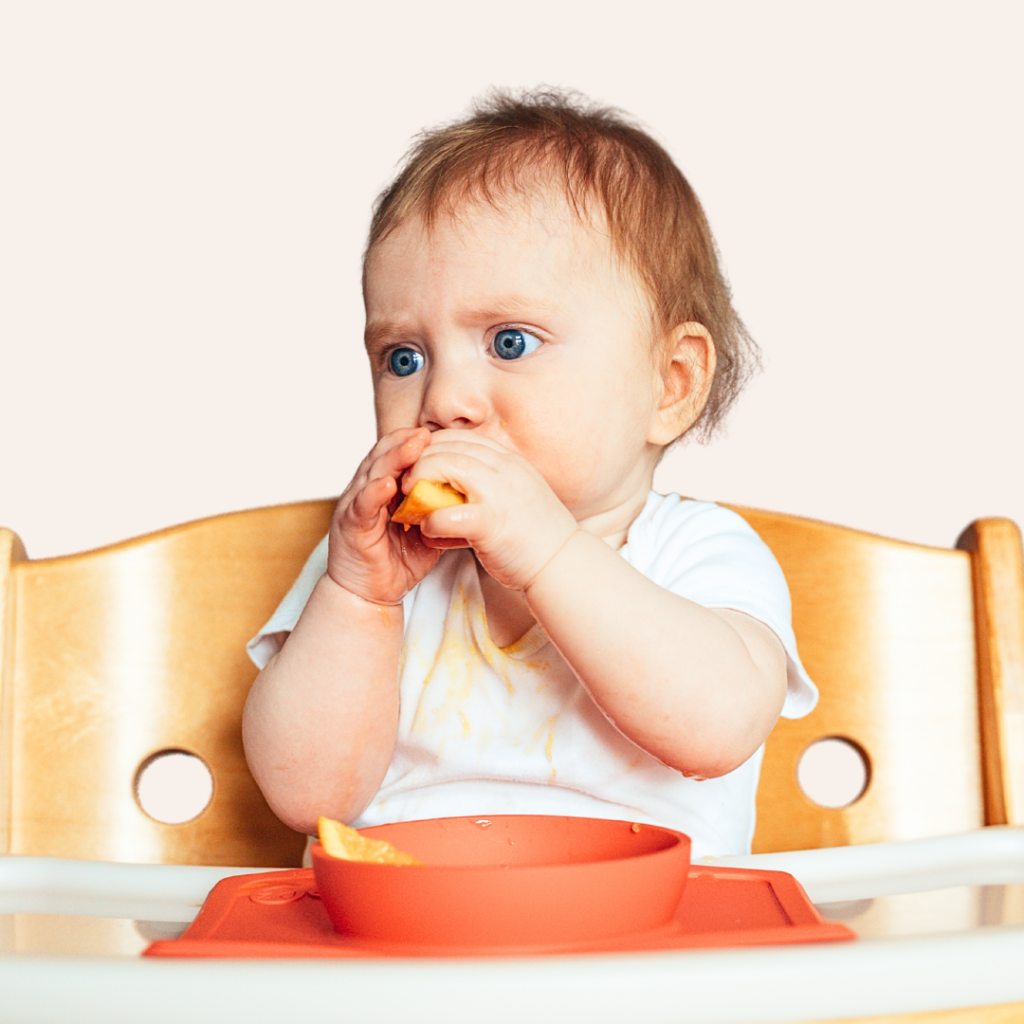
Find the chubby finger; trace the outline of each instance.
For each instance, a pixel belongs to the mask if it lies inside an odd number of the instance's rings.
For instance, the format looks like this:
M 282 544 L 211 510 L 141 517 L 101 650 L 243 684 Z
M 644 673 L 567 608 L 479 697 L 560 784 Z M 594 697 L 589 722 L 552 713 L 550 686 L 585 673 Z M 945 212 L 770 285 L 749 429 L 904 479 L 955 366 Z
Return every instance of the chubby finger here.
M 399 469 L 390 473 L 386 471 L 388 457 L 395 449 L 399 449 L 421 436 L 424 444 L 429 443 L 429 432 L 424 428 L 403 428 L 385 435 L 378 440 L 363 459 L 351 480 L 343 496 L 344 500 L 363 488 L 369 480 L 386 475 L 398 476 L 403 471 Z M 418 457 L 415 442 L 405 453 L 405 459 Z M 391 457 L 391 461 L 396 464 L 403 461 L 400 455 Z
M 426 517 L 420 525 L 421 532 L 425 539 L 438 540 L 456 539 L 467 542 L 477 537 L 485 527 L 484 521 L 487 517 L 487 513 L 483 505 L 466 503 L 436 510 Z
M 501 446 L 472 439 L 465 436 L 466 432 L 445 431 L 432 434 L 428 452 L 431 456 L 438 455 L 452 455 L 474 460 L 495 468 L 508 463 L 509 460 L 518 460 L 522 457 Z M 442 440 L 440 434 L 454 435 Z
M 471 500 L 479 496 L 481 488 L 486 486 L 485 481 L 500 474 L 503 467 L 501 461 L 492 461 L 490 453 L 481 460 L 475 453 L 450 450 L 434 450 L 431 445 L 401 478 L 402 492 L 407 495 L 417 483 L 424 480 L 439 484 L 446 483 L 467 496 Z
M 387 508 L 398 492 L 397 480 L 390 476 L 384 476 L 369 481 L 358 492 L 348 508 L 348 512 L 356 526 L 365 529 L 378 524 L 382 510 L 386 512 Z
M 457 548 L 468 548 L 472 546 L 466 538 L 433 537 L 421 533 L 421 540 L 424 546 L 436 550 L 445 550 Z
M 424 436 L 425 440 L 429 440 L 429 432 L 426 428 L 416 427 L 398 429 L 382 436 L 376 441 L 362 462 L 364 466 L 371 465 L 390 450 L 401 445 L 415 436 Z
M 459 428 L 447 428 L 434 431 L 431 435 L 431 444 L 463 443 L 472 446 L 486 448 L 501 453 L 509 453 L 510 449 L 493 439 L 475 430 Z
M 413 430 L 404 429 L 385 436 L 375 447 L 365 465 L 365 472 L 367 479 L 376 479 L 384 477 L 396 478 L 417 462 L 430 440 L 430 432 L 425 428 L 417 428 Z
M 363 466 L 367 467 L 373 465 L 393 452 L 414 441 L 419 441 L 421 447 L 425 447 L 430 442 L 430 431 L 424 427 L 416 427 L 414 428 L 401 428 L 391 432 L 379 438 L 363 461 Z

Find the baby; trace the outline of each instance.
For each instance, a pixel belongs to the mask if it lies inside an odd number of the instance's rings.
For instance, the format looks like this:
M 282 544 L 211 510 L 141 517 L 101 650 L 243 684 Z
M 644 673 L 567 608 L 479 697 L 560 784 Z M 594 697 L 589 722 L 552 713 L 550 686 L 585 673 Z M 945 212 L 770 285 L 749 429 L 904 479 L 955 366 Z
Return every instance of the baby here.
M 338 503 L 328 535 L 250 651 L 262 670 L 247 700 L 242 731 L 251 769 L 273 810 L 293 828 L 311 833 L 320 814 L 357 825 L 460 814 L 549 813 L 648 821 L 690 834 L 695 856 L 748 852 L 762 745 L 781 712 L 793 718 L 810 711 L 817 695 L 795 652 L 786 582 L 768 549 L 739 516 L 717 506 L 652 492 L 654 470 L 666 447 L 691 430 L 708 434 L 742 385 L 755 352 L 733 310 L 701 207 L 681 173 L 656 141 L 615 112 L 591 108 L 571 96 L 547 91 L 517 97 L 495 95 L 462 122 L 423 135 L 375 209 L 364 263 L 365 341 L 372 369 L 378 438 Z M 467 502 L 436 511 L 408 532 L 389 517 L 418 480 L 450 484 Z

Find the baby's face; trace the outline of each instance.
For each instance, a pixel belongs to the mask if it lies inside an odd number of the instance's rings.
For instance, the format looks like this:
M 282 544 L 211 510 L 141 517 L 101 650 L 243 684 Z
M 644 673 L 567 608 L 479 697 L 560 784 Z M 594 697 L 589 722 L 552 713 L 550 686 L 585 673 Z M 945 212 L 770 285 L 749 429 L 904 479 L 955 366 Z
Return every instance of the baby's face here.
M 639 286 L 614 258 L 607 237 L 579 221 L 560 196 L 547 193 L 499 208 L 476 203 L 457 220 L 442 218 L 429 233 L 418 217 L 403 224 L 375 247 L 368 258 L 365 291 L 367 319 L 366 339 L 373 375 L 379 437 L 401 427 L 426 426 L 432 431 L 455 429 L 477 432 L 522 455 L 533 464 L 579 521 L 645 499 L 661 447 L 648 439 L 662 390 L 647 302 Z

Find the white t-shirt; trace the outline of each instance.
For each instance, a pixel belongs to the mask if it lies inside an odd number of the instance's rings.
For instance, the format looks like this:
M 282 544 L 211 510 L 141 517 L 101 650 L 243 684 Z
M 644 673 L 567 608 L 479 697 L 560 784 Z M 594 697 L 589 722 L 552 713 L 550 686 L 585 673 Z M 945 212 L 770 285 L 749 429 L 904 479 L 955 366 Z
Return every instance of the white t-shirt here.
M 600 711 L 537 623 L 510 647 L 496 648 L 489 635 L 475 559 L 467 548 L 446 551 L 433 571 L 404 597 L 405 629 L 400 668 L 400 717 L 395 755 L 378 794 L 353 825 L 361 827 L 392 821 L 458 815 L 513 813 L 560 814 L 632 820 L 674 827 L 692 837 L 694 857 L 749 852 L 754 826 L 755 796 L 763 748 L 729 775 L 703 781 L 682 777 L 621 734 Z M 658 585 L 704 606 L 737 609 L 763 622 L 781 639 L 788 656 L 788 691 L 782 714 L 793 719 L 812 710 L 818 693 L 800 663 L 790 621 L 790 599 L 785 579 L 770 550 L 740 516 L 716 505 L 651 493 L 619 553 L 632 565 Z M 311 556 L 299 578 L 270 621 L 248 647 L 260 668 L 280 647 L 326 568 L 326 538 Z

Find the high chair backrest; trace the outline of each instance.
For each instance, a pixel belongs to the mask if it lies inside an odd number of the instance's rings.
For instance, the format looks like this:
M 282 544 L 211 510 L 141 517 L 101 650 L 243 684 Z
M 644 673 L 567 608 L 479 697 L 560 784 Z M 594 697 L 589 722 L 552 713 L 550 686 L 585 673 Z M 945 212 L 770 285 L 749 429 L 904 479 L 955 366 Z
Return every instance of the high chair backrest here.
M 804 719 L 780 721 L 767 742 L 758 796 L 754 853 L 925 837 L 970 830 L 986 824 L 1024 824 L 1024 573 L 1019 530 L 1007 519 L 979 520 L 964 532 L 955 551 L 914 545 L 808 519 L 736 507 L 775 553 L 790 585 L 794 624 L 802 661 L 822 693 L 818 707 Z M 867 786 L 854 802 L 842 808 L 820 806 L 805 796 L 796 776 L 802 755 L 817 741 L 834 738 L 847 741 L 866 761 Z
M 255 673 L 243 645 L 267 619 L 330 522 L 333 499 L 222 515 L 87 553 L 31 562 L 13 533 L 0 529 L 0 852 L 128 861 L 285 866 L 299 862 L 305 839 L 281 825 L 270 812 L 247 770 L 240 740 L 240 711 Z M 800 656 L 822 692 L 819 707 L 804 720 L 782 720 L 766 743 L 754 851 L 793 849 L 938 835 L 998 823 L 1024 824 L 1024 584 L 1019 531 L 1007 520 L 980 520 L 963 533 L 958 551 L 920 547 L 798 517 L 738 508 L 776 554 L 790 583 Z M 142 767 L 167 750 L 199 757 L 213 775 L 213 798 L 198 817 L 180 824 L 156 822 L 141 809 L 134 784 Z M 826 737 L 846 738 L 862 751 L 869 765 L 869 784 L 860 798 L 843 809 L 823 808 L 806 799 L 797 782 L 797 762 L 811 743 Z
M 256 671 L 245 653 L 245 643 L 269 617 L 329 524 L 333 501 L 317 501 L 219 516 L 83 554 L 31 562 L 13 532 L 0 533 L 0 852 L 122 861 L 284 866 L 300 863 L 306 839 L 283 826 L 270 811 L 247 770 L 240 737 L 240 712 Z M 176 825 L 154 820 L 141 808 L 135 784 L 141 769 L 165 751 L 198 756 L 213 776 L 212 800 L 195 819 Z

